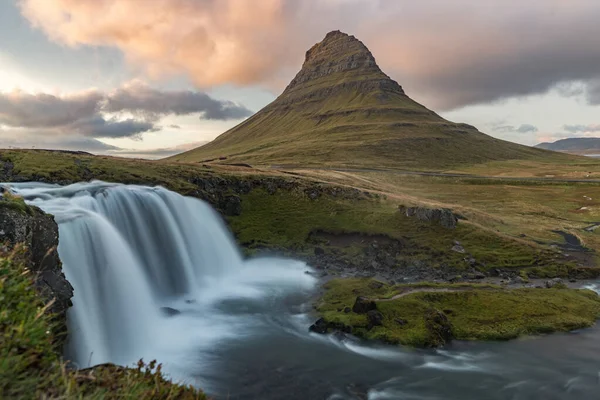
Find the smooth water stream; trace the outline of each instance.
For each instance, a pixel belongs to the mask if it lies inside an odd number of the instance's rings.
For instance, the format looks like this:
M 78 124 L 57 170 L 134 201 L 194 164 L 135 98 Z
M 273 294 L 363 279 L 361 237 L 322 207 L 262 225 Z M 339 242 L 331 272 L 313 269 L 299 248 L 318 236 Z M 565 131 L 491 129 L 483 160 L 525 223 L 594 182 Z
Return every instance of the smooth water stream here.
M 370 346 L 354 340 L 339 341 L 333 337 L 308 334 L 308 327 L 315 317 L 310 314 L 310 301 L 318 285 L 302 262 L 283 259 L 243 259 L 219 215 L 207 204 L 163 189 L 93 182 L 63 187 L 33 183 L 11 184 L 12 188 L 29 202 L 55 215 L 60 231 L 59 250 L 66 276 L 75 288 L 74 305 L 69 312 L 70 336 L 68 356 L 81 367 L 107 362 L 130 365 L 142 358 L 162 362 L 167 372 L 176 379 L 197 385 L 218 399 L 514 399 L 600 399 L 600 328 L 502 343 L 457 343 L 443 350 L 414 350 L 388 346 Z

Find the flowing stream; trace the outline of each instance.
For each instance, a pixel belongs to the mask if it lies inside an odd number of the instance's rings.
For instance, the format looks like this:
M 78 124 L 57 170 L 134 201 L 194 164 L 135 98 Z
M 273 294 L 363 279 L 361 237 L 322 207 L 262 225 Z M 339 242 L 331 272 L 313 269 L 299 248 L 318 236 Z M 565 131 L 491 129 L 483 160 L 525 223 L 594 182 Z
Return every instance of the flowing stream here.
M 244 260 L 219 215 L 206 203 L 162 189 L 91 181 L 63 187 L 36 183 L 11 184 L 12 189 L 31 203 L 54 215 L 60 230 L 59 251 L 65 273 L 75 290 L 74 305 L 69 312 L 69 340 L 67 355 L 81 368 L 107 362 L 130 366 L 142 357 L 147 361 L 157 359 L 173 379 L 197 385 L 217 399 L 513 399 L 596 399 L 600 397 L 600 327 L 579 332 L 499 343 L 456 343 L 442 350 L 417 350 L 386 346 L 368 345 L 354 340 L 309 334 L 308 327 L 315 317 L 311 313 L 311 299 L 316 293 L 319 282 L 306 272 L 311 269 L 299 261 L 269 258 Z

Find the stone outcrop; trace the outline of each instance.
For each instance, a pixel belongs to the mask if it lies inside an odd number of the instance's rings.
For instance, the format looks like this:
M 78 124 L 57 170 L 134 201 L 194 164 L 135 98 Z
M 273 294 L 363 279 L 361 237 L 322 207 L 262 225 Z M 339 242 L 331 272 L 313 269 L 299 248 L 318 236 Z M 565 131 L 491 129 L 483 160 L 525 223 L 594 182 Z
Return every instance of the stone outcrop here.
M 24 256 L 26 264 L 35 275 L 36 288 L 43 297 L 46 304 L 51 304 L 49 309 L 60 318 L 66 318 L 66 309 L 72 305 L 71 300 L 73 289 L 71 285 L 66 279 L 62 271 L 62 266 L 57 252 L 58 240 L 58 227 L 52 216 L 45 213 L 37 207 L 25 205 L 22 199 L 12 197 L 4 193 L 0 198 L 0 242 L 11 248 L 21 243 L 26 247 Z
M 448 208 L 433 209 L 422 207 L 408 207 L 400 206 L 398 211 L 409 217 L 414 217 L 421 221 L 434 223 L 438 224 L 447 229 L 455 229 L 459 218 Z

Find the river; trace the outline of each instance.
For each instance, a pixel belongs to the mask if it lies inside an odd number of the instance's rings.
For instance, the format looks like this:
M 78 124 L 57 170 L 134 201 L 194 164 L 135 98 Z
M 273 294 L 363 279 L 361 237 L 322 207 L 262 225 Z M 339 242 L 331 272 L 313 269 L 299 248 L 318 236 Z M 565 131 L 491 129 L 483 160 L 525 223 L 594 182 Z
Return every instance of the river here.
M 69 340 L 66 355 L 81 368 L 106 362 L 132 366 L 140 358 L 162 362 L 167 373 L 176 380 L 197 385 L 216 399 L 421 399 L 512 399 L 600 399 L 600 327 L 575 332 L 496 343 L 456 342 L 444 349 L 426 350 L 366 344 L 356 340 L 311 334 L 307 328 L 314 320 L 311 303 L 319 284 L 303 262 L 285 259 L 243 259 L 220 216 L 206 203 L 159 188 L 92 182 L 63 187 L 36 183 L 11 184 L 13 190 L 31 203 L 54 215 L 59 225 L 59 252 L 67 278 L 75 288 L 74 305 L 69 311 Z

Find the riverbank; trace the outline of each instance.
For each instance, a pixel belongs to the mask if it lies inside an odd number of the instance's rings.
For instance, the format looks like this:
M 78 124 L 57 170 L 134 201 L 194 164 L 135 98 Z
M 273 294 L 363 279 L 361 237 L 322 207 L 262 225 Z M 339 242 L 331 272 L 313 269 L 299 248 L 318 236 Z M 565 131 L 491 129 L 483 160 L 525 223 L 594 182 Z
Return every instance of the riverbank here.
M 423 283 L 392 285 L 371 278 L 332 279 L 324 285 L 325 291 L 314 307 L 322 317 L 310 329 L 318 333 L 351 334 L 365 339 L 419 347 L 436 347 L 447 344 L 452 340 L 508 340 L 523 336 L 536 335 L 580 329 L 594 325 L 600 316 L 600 298 L 594 291 L 573 289 L 558 281 L 549 281 L 546 287 L 533 287 L 511 288 L 490 284 L 461 284 Z

